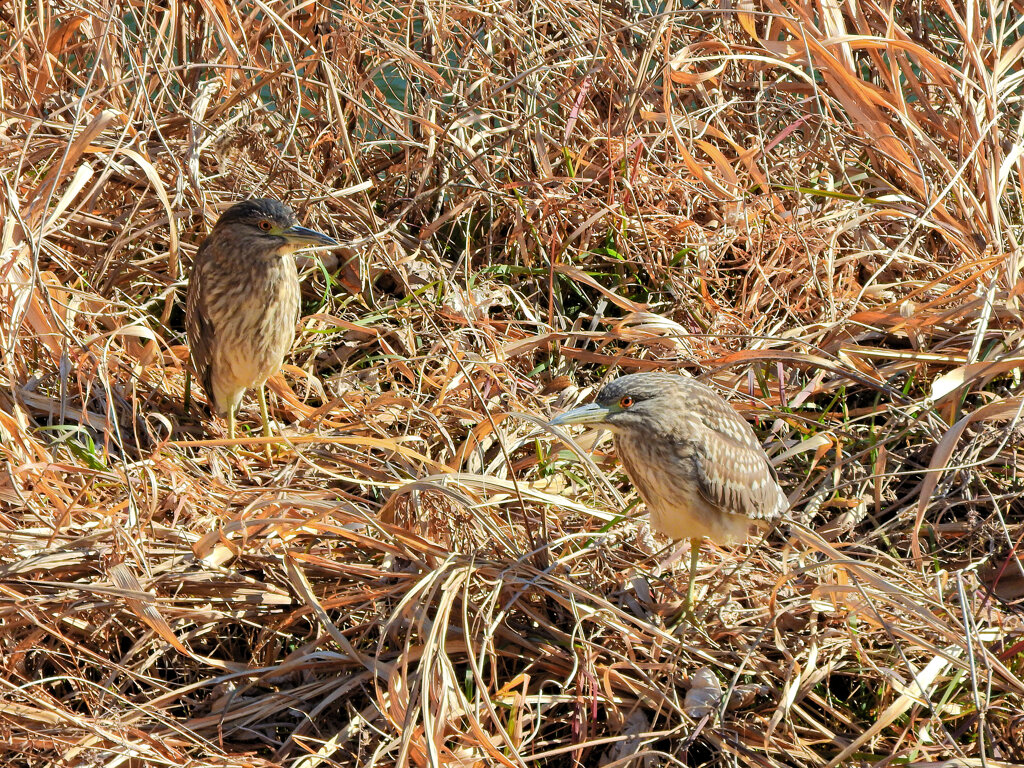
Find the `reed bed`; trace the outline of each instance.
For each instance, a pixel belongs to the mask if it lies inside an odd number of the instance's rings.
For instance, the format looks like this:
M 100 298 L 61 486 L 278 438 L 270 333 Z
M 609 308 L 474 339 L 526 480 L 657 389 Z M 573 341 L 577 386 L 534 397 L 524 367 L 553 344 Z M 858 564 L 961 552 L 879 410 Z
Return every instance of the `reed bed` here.
M 570 1 L 311 4 L 306 2 L 14 3 L 0 6 L 0 319 L 0 738 L 5 766 L 807 766 L 1000 766 L 1024 762 L 1024 596 L 1021 426 L 1024 13 L 1019 2 L 840 3 L 784 0 L 698 5 Z M 659 550 L 605 438 L 564 442 L 543 424 L 619 372 L 685 370 L 726 394 L 762 435 L 793 504 L 791 519 L 761 542 L 701 552 L 699 622 L 678 616 L 686 569 L 658 572 Z M 197 246 L 224 206 L 250 196 L 277 196 L 345 247 L 304 265 L 304 307 L 297 347 L 271 386 L 271 409 L 284 438 L 265 459 L 254 398 L 243 405 L 241 444 L 232 451 L 187 372 L 182 290 Z

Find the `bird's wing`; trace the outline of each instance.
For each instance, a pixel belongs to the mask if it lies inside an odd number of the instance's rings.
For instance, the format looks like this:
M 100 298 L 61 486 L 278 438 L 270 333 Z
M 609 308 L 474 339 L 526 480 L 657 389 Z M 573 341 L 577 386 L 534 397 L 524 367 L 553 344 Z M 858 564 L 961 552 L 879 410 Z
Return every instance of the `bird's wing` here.
M 186 299 L 186 331 L 190 347 L 190 356 L 194 370 L 208 397 L 212 397 L 211 375 L 212 371 L 212 350 L 214 342 L 214 327 L 206 309 L 204 299 L 203 278 L 204 270 L 203 247 L 201 247 L 196 257 L 188 285 Z
M 771 521 L 783 513 L 789 504 L 777 481 L 775 472 L 749 424 L 726 402 L 709 390 L 707 394 L 701 393 L 693 395 L 696 401 L 693 408 L 695 440 L 693 446 L 700 493 L 710 503 L 726 511 L 745 516 L 753 520 Z

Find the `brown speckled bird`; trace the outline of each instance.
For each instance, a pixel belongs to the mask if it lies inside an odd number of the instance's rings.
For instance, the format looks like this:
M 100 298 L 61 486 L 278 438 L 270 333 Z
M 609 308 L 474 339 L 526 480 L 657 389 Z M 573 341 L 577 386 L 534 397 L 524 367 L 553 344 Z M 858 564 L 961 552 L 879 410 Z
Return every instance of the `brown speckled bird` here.
M 187 289 L 186 326 L 192 365 L 216 413 L 227 418 L 229 437 L 235 437 L 235 413 L 245 391 L 252 386 L 258 390 L 264 435 L 271 435 L 264 385 L 267 378 L 278 371 L 293 342 L 300 311 L 300 287 L 293 253 L 302 247 L 336 245 L 336 241 L 324 234 L 299 226 L 290 207 L 274 199 L 252 199 L 234 205 L 224 212 L 198 250 Z
M 648 509 L 652 528 L 674 540 L 690 538 L 691 558 L 686 610 L 692 609 L 695 573 L 701 537 L 727 542 L 745 538 L 751 525 L 768 526 L 788 509 L 788 501 L 777 482 L 775 473 L 752 428 L 728 403 L 707 386 L 686 377 L 663 373 L 640 373 L 623 376 L 603 387 L 594 403 L 575 408 L 551 420 L 550 425 L 601 424 L 613 432 L 617 454 Z

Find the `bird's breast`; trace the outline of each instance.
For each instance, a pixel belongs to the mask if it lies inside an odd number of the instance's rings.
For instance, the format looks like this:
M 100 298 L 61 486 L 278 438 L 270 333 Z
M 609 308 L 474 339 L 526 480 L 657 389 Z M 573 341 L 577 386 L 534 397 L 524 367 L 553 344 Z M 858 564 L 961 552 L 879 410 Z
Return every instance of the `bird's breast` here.
M 259 369 L 278 369 L 293 342 L 300 308 L 300 288 L 293 257 L 289 254 L 278 259 L 267 271 L 265 278 L 252 286 L 239 313 L 239 322 L 245 326 L 238 337 L 247 340 L 241 352 L 253 358 L 253 362 Z
M 717 541 L 725 542 L 744 538 L 751 523 L 748 519 L 709 503 L 700 491 L 699 467 L 695 451 L 687 442 L 672 442 L 618 433 L 615 440 L 617 453 L 627 473 L 647 507 L 653 529 L 675 540 L 684 538 L 707 537 Z
M 232 291 L 234 302 L 230 309 L 218 314 L 220 321 L 215 333 L 225 342 L 217 345 L 218 353 L 213 376 L 220 381 L 218 389 L 229 391 L 248 388 L 261 383 L 280 369 L 284 358 L 294 341 L 300 306 L 300 290 L 297 274 L 292 256 L 288 253 L 263 269 L 239 276 L 238 290 Z

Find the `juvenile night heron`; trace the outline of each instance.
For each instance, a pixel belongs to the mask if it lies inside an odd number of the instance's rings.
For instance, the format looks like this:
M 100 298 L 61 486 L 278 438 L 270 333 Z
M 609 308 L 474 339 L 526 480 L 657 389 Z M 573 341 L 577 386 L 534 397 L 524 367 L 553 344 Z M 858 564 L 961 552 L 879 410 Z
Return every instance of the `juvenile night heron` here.
M 613 432 L 616 452 L 649 511 L 651 527 L 674 540 L 690 538 L 691 554 L 686 608 L 692 611 L 694 584 L 700 541 L 704 536 L 721 543 L 745 538 L 751 525 L 766 527 L 788 509 L 788 501 L 777 482 L 774 471 L 752 428 L 728 403 L 707 386 L 683 376 L 661 373 L 639 373 L 622 376 L 602 388 L 594 403 L 575 408 L 551 420 L 550 425 L 601 424 Z
M 265 436 L 271 433 L 264 384 L 267 378 L 277 372 L 293 342 L 300 311 L 300 287 L 293 253 L 302 247 L 339 244 L 332 238 L 299 225 L 290 207 L 274 199 L 252 199 L 234 205 L 224 212 L 198 250 L 187 289 L 186 326 L 192 365 L 216 413 L 227 418 L 229 437 L 235 437 L 235 413 L 246 389 L 257 387 Z

